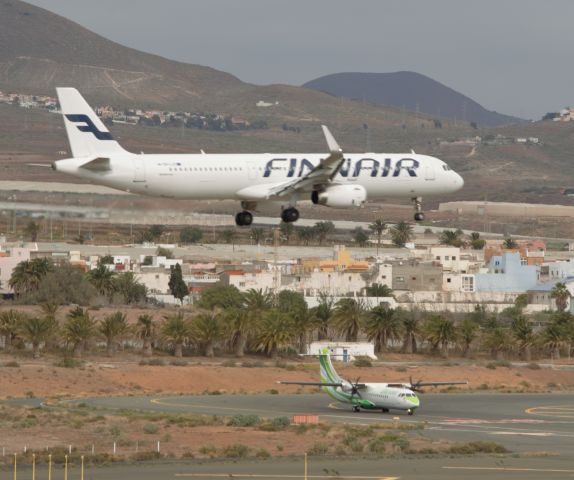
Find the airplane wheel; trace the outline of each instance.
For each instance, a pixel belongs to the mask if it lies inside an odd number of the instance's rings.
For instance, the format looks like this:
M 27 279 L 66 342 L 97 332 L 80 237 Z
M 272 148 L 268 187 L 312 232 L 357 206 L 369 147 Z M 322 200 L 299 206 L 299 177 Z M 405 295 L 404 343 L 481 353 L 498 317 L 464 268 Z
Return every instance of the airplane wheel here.
M 388 413 L 389 411 L 389 409 L 387 408 L 382 408 L 382 413 Z
M 420 212 L 418 212 L 414 214 L 414 217 L 415 221 L 419 222 L 424 221 L 425 217 L 424 213 Z
M 297 221 L 299 218 L 299 211 L 295 208 L 291 207 L 291 208 L 284 209 L 281 214 L 281 217 L 284 223 L 291 223 Z
M 250 212 L 246 211 L 242 211 L 242 212 L 237 213 L 235 217 L 235 221 L 237 226 L 248 226 L 252 224 L 253 220 L 253 216 Z
M 356 405 L 355 404 L 352 408 L 353 412 L 360 412 L 360 407 Z
M 414 414 L 414 410 L 412 409 L 408 409 L 407 412 L 408 415 L 411 416 Z

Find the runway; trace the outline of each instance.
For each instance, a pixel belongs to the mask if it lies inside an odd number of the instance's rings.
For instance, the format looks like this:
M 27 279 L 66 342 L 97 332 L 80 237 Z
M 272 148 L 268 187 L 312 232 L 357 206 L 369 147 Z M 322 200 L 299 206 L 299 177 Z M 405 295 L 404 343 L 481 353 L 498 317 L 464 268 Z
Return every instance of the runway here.
M 107 410 L 130 409 L 180 414 L 219 415 L 254 414 L 264 417 L 292 416 L 296 414 L 317 414 L 322 422 L 341 422 L 367 425 L 382 422 L 390 422 L 397 416 L 401 423 L 424 423 L 424 434 L 432 438 L 466 442 L 478 440 L 493 441 L 504 445 L 513 452 L 545 451 L 571 455 L 574 450 L 574 393 L 533 394 L 471 393 L 473 394 L 457 394 L 426 394 L 421 396 L 421 406 L 412 417 L 396 410 L 386 414 L 372 411 L 352 412 L 349 406 L 334 402 L 326 395 L 318 394 L 292 395 L 219 395 L 154 397 L 107 397 L 76 400 L 68 403 L 86 403 L 91 406 Z

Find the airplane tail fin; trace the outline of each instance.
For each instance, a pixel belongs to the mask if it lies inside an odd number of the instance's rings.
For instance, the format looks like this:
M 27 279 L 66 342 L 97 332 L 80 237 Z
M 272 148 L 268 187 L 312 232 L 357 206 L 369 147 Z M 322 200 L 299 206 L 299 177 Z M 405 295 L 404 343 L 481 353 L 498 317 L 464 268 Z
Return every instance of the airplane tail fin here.
M 330 352 L 328 348 L 323 348 L 319 356 L 320 366 L 320 377 L 322 383 L 336 383 L 343 382 L 343 379 L 339 376 L 335 370 L 331 361 L 331 357 Z
M 116 154 L 129 154 L 118 143 L 78 91 L 74 88 L 57 88 L 57 92 L 73 157 L 102 156 Z

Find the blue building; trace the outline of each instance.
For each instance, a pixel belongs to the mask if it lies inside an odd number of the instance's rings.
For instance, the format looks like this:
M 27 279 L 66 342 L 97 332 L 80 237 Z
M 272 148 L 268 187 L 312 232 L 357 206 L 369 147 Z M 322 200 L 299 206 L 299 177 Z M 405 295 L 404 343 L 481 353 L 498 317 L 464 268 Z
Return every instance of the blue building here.
M 515 293 L 523 293 L 536 288 L 539 276 L 538 266 L 531 266 L 523 264 L 519 253 L 515 252 L 507 252 L 500 256 L 493 256 L 490 260 L 487 273 L 479 273 L 475 274 L 475 292 L 492 292 Z

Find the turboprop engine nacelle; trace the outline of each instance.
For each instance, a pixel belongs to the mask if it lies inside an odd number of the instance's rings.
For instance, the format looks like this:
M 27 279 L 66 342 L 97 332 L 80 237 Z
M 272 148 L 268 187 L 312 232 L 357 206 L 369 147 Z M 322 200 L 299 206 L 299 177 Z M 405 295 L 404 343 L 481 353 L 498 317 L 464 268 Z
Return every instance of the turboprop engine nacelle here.
M 313 203 L 335 208 L 357 208 L 363 206 L 367 199 L 367 193 L 365 188 L 360 185 L 333 185 L 322 191 L 313 191 L 311 198 Z

